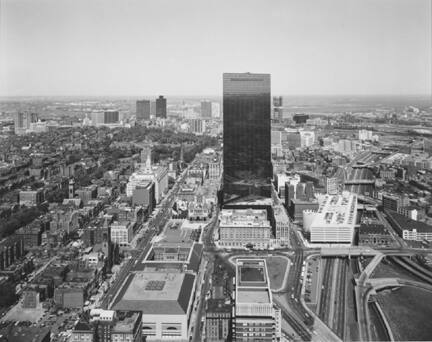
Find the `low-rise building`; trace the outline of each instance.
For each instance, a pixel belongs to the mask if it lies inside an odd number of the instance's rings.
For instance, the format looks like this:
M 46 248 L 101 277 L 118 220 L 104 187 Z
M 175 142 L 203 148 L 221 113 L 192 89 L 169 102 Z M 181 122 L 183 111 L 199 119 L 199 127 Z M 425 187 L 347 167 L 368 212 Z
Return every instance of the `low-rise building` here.
M 233 325 L 233 340 L 238 342 L 257 341 L 277 341 L 281 336 L 281 311 L 273 305 L 272 294 L 270 287 L 266 262 L 264 259 L 238 259 L 236 262 L 236 276 L 235 305 Z
M 19 192 L 19 201 L 20 205 L 28 206 L 29 207 L 33 206 L 37 206 L 41 204 L 43 202 L 44 198 L 42 189 L 37 189 L 39 190 L 24 190 Z
M 383 209 L 386 210 L 398 211 L 401 207 L 409 205 L 409 198 L 406 196 L 395 195 L 389 194 L 383 194 L 382 197 L 382 201 Z
M 41 245 L 42 237 L 42 230 L 40 226 L 34 225 L 30 225 L 21 228 L 16 231 L 15 234 L 23 239 L 24 247 L 25 250 L 29 250 L 30 248 L 39 246 Z
M 217 155 L 215 155 L 214 159 L 208 162 L 208 172 L 209 178 L 216 179 L 220 177 L 221 173 L 221 161 L 219 156 Z
M 189 203 L 188 208 L 188 219 L 192 221 L 205 221 L 209 219 L 211 215 L 211 205 L 207 203 L 203 200 L 196 200 L 194 201 Z
M 129 275 L 125 285 L 119 296 L 117 301 L 114 305 L 115 310 L 124 311 L 138 311 L 142 312 L 142 331 L 147 341 L 163 341 L 167 340 L 188 341 L 188 335 L 191 315 L 196 283 L 195 275 L 190 273 L 176 272 L 171 272 L 143 271 Z
M 155 200 L 157 204 L 161 201 L 163 196 L 168 190 L 168 169 L 163 166 L 148 166 L 150 165 L 143 166 L 142 164 L 142 168 L 131 175 L 127 184 L 126 191 L 126 196 L 133 197 L 133 192 L 137 186 L 146 186 L 148 183 L 148 181 L 153 181 L 155 185 Z
M 112 223 L 110 227 L 111 229 L 111 241 L 116 244 L 117 244 L 121 247 L 129 246 L 131 241 L 132 241 L 133 235 L 133 228 L 132 223 L 128 221 L 118 222 L 117 221 Z
M 54 301 L 57 306 L 63 308 L 71 308 L 82 309 L 84 305 L 84 293 L 85 291 L 84 286 L 80 286 L 76 285 L 74 286 L 66 285 L 55 288 L 54 293 Z
M 155 185 L 153 181 L 146 181 L 136 186 L 132 193 L 132 202 L 134 206 L 137 205 L 147 208 L 148 213 L 152 212 L 156 205 L 155 190 Z
M 325 189 L 326 193 L 330 195 L 334 195 L 338 194 L 339 190 L 339 179 L 336 177 L 326 177 L 325 180 Z
M 138 311 L 125 311 L 123 312 L 117 312 L 116 319 L 113 326 L 111 334 L 111 342 L 142 342 L 142 313 Z
M 75 326 L 73 330 L 71 335 L 70 342 L 94 342 L 95 340 L 95 327 L 91 324 L 85 321 L 79 321 Z
M 5 269 L 21 258 L 24 254 L 24 240 L 22 236 L 18 235 L 14 235 L 7 238 L 0 242 L 0 271 Z
M 219 246 L 227 248 L 243 248 L 251 246 L 256 249 L 264 249 L 268 248 L 271 237 L 271 225 L 265 209 L 224 209 L 220 211 L 219 222 Z
M 0 330 L 0 341 L 15 342 L 50 342 L 51 340 L 50 336 L 51 332 L 49 328 L 40 327 L 32 326 L 18 326 L 8 326 Z
M 387 216 L 389 221 L 393 228 L 398 234 L 401 237 L 405 240 L 420 241 L 432 241 L 432 226 L 428 224 L 419 221 L 413 220 L 403 215 L 393 211 L 386 211 Z
M 289 244 L 290 238 L 290 223 L 289 218 L 284 207 L 281 205 L 279 205 L 274 207 L 273 211 L 274 211 L 275 224 L 276 228 L 275 232 L 275 236 L 278 241 L 285 244 Z
M 386 247 L 390 246 L 394 243 L 394 239 L 388 230 L 383 224 L 377 223 L 368 224 L 362 223 L 359 228 L 359 245 L 363 246 L 380 247 Z
M 224 300 L 226 299 L 209 299 L 206 303 L 207 307 L 205 312 L 206 316 L 205 333 L 206 331 L 206 340 L 210 342 L 222 342 L 231 341 L 232 337 L 231 331 L 232 317 L 232 311 L 233 307 L 231 303 Z
M 292 220 L 300 224 L 304 223 L 303 222 L 303 212 L 306 211 L 314 211 L 318 210 L 319 206 L 319 205 L 318 201 L 314 200 L 313 201 L 309 201 L 298 199 L 291 199 L 291 204 L 288 208 L 288 213 Z

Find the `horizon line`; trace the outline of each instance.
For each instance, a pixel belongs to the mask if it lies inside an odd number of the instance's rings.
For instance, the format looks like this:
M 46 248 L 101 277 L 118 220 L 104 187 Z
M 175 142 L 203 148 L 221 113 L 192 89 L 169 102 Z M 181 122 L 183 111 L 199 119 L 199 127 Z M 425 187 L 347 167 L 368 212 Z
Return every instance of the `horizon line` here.
M 150 97 L 157 97 L 161 95 L 166 98 L 171 97 L 188 97 L 201 98 L 205 101 L 207 97 L 223 97 L 223 94 L 200 94 L 196 95 L 192 94 L 159 94 L 158 95 L 152 94 L 145 94 L 141 95 L 133 94 L 126 95 L 102 94 L 85 95 L 81 94 L 62 94 L 50 95 L 45 94 L 41 95 L 0 95 L 0 99 L 13 98 L 26 98 L 63 97 L 79 97 L 84 98 L 86 97 L 91 98 L 110 97 L 117 98 L 121 97 L 126 98 L 131 98 L 144 99 Z M 399 96 L 412 97 L 414 96 L 419 97 L 430 97 L 432 101 L 432 94 L 426 93 L 368 93 L 370 94 L 362 93 L 321 94 L 317 93 L 313 94 L 306 93 L 286 94 L 275 93 L 270 96 L 281 96 L 292 97 L 309 96 L 313 97 L 315 96 L 332 97 L 341 96 L 345 97 L 349 96 L 358 97 L 373 97 L 388 96 L 395 97 Z

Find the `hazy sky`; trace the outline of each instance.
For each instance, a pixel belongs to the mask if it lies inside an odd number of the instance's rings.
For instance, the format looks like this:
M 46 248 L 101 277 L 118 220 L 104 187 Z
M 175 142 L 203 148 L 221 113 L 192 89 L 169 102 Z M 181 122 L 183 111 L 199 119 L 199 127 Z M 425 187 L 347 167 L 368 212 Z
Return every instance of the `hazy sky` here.
M 0 96 L 29 95 L 221 95 L 223 72 L 264 72 L 272 74 L 272 94 L 431 94 L 431 0 L 153 0 L 0 0 Z

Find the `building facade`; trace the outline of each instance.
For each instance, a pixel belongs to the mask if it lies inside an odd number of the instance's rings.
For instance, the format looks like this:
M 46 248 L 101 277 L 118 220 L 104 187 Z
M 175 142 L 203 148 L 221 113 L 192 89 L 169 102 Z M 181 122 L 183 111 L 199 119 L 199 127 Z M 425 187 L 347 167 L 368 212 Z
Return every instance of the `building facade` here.
M 207 118 L 207 119 L 212 117 L 212 102 L 208 101 L 201 101 L 201 117 L 203 118 Z
M 240 73 L 236 74 L 224 73 L 223 78 L 223 157 L 224 171 L 223 182 L 224 202 L 251 195 L 261 197 L 270 197 L 272 172 L 271 159 L 270 114 L 271 108 L 270 85 L 270 74 L 262 74 Z
M 207 299 L 206 316 L 206 323 L 205 327 L 206 335 L 206 341 L 213 342 L 226 342 L 231 340 L 231 332 L 232 310 L 232 306 L 230 303 L 226 303 L 224 299 Z
M 269 246 L 271 235 L 271 227 L 270 222 L 267 217 L 267 211 L 264 209 L 225 209 L 220 212 L 219 220 L 219 246 L 227 248 L 244 248 L 250 246 L 256 249 L 265 249 Z
M 137 121 L 150 120 L 150 101 L 148 100 L 139 100 L 137 101 L 136 102 L 136 119 Z
M 131 222 L 127 221 L 123 222 L 115 222 L 111 224 L 111 241 L 116 244 L 117 244 L 122 247 L 129 246 L 130 243 L 133 237 L 133 228 Z
M 233 341 L 240 342 L 253 342 L 278 341 L 281 336 L 281 315 L 280 310 L 273 305 L 266 262 L 264 259 L 238 259 L 236 263 L 235 314 L 233 325 Z
M 290 240 L 290 225 L 289 218 L 286 212 L 284 207 L 281 205 L 274 207 L 274 211 L 275 223 L 276 227 L 275 234 L 276 239 L 281 243 L 287 244 Z
M 159 96 L 156 100 L 156 117 L 159 118 L 167 118 L 167 100 L 163 96 Z
M 30 127 L 32 123 L 36 123 L 38 120 L 38 116 L 36 113 L 24 112 L 18 112 L 15 117 L 14 120 L 14 130 L 17 135 L 25 134 Z
M 313 217 L 308 217 L 310 220 L 307 225 L 304 225 L 304 229 L 310 232 L 310 239 L 311 243 L 327 243 L 350 244 L 353 242 L 354 236 L 354 228 L 356 223 L 357 213 L 357 196 L 348 192 L 344 192 L 340 195 L 326 195 L 319 198 L 319 207 L 316 213 L 308 213 Z
M 20 191 L 19 194 L 19 201 L 20 205 L 29 206 L 37 206 L 43 202 L 43 192 L 40 188 L 39 190 L 28 190 Z

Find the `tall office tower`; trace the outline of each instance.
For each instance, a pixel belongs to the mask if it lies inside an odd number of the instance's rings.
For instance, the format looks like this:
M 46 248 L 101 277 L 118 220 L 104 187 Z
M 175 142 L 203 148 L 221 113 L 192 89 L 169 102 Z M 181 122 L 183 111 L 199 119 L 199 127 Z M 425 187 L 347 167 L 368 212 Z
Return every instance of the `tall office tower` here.
M 201 117 L 204 118 L 211 118 L 212 116 L 212 103 L 209 101 L 202 101 L 201 104 Z
M 271 197 L 271 180 L 272 176 L 271 153 L 271 128 L 270 115 L 271 107 L 270 84 L 270 74 L 232 73 L 224 73 L 223 78 L 223 156 L 224 170 L 223 183 L 224 203 L 249 196 L 256 197 Z
M 150 120 L 150 111 L 151 113 L 150 106 L 150 101 L 148 100 L 140 100 L 136 101 L 136 119 L 137 121 Z
M 156 117 L 165 118 L 167 117 L 167 100 L 163 96 L 159 96 L 156 100 Z
M 283 117 L 283 100 L 282 96 L 277 96 L 273 97 L 273 119 L 276 121 L 282 121 Z
M 106 110 L 104 113 L 104 122 L 105 124 L 118 123 L 119 121 L 119 112 L 116 110 Z
M 14 128 L 15 134 L 25 134 L 28 129 L 29 129 L 31 124 L 37 122 L 38 118 L 37 114 L 36 113 L 24 112 L 18 112 L 15 117 L 14 124 Z
M 156 115 L 156 101 L 151 101 L 150 106 L 150 114 L 152 118 L 153 116 L 153 119 Z

